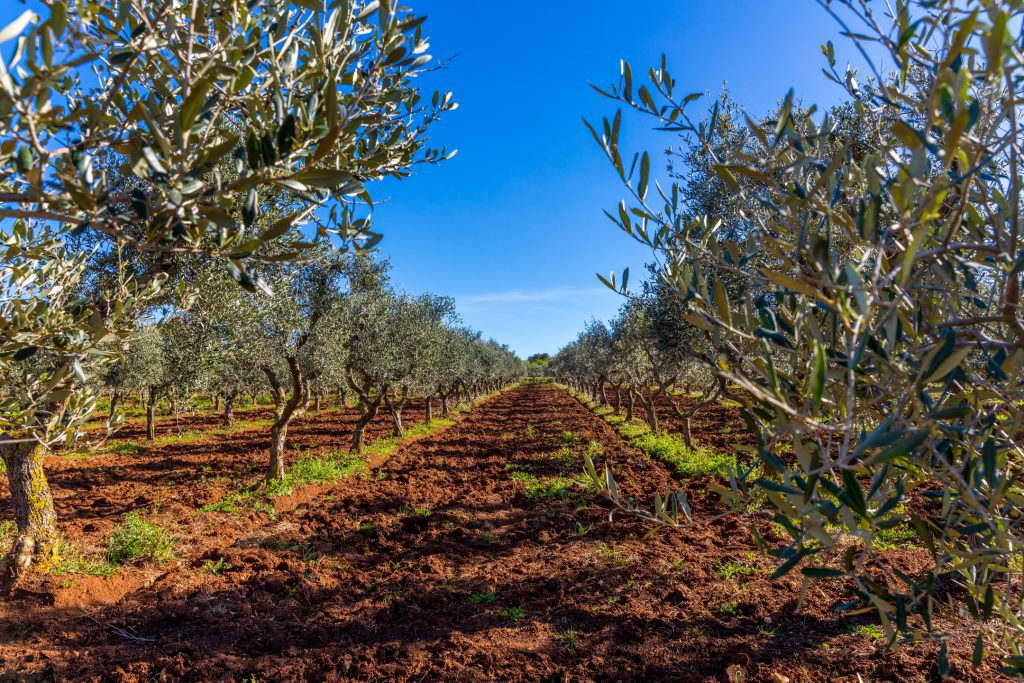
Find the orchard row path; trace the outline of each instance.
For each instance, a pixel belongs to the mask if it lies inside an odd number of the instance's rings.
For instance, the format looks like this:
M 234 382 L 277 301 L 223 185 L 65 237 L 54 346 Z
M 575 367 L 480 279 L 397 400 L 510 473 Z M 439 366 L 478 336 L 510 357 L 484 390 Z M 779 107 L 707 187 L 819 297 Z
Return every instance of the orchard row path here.
M 641 500 L 686 485 L 698 518 L 722 511 L 706 481 L 678 482 L 666 467 L 625 446 L 611 426 L 554 385 L 528 385 L 508 390 L 474 408 L 456 425 L 404 447 L 365 476 L 331 487 L 267 523 L 128 594 L 116 604 L 90 611 L 52 609 L 44 628 L 25 634 L 26 646 L 49 662 L 48 677 L 64 680 L 176 680 L 329 681 L 517 680 L 834 681 L 927 680 L 933 675 L 935 649 L 927 646 L 888 651 L 877 641 L 852 631 L 859 622 L 837 616 L 833 608 L 848 597 L 839 585 L 813 588 L 804 608 L 797 609 L 798 578 L 768 581 L 771 564 L 756 553 L 748 516 L 735 516 L 692 529 L 655 531 L 642 521 L 619 515 L 610 520 L 608 503 L 581 483 L 582 453 L 589 448 L 600 463 L 610 462 L 624 492 Z M 959 680 L 996 680 L 990 670 L 979 674 L 964 669 L 967 644 L 956 644 L 950 655 Z M 202 568 L 206 561 L 221 563 L 217 571 Z

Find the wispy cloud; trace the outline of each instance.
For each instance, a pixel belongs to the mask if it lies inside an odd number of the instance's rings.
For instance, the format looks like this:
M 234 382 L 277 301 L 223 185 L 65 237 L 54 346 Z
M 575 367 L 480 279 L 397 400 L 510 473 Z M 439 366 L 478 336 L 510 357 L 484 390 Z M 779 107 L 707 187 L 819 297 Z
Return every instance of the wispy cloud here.
M 488 304 L 497 303 L 538 303 L 542 302 L 563 303 L 576 303 L 608 290 L 598 287 L 581 288 L 577 287 L 556 287 L 547 289 L 529 290 L 516 290 L 457 296 L 456 299 L 461 306 L 484 307 Z

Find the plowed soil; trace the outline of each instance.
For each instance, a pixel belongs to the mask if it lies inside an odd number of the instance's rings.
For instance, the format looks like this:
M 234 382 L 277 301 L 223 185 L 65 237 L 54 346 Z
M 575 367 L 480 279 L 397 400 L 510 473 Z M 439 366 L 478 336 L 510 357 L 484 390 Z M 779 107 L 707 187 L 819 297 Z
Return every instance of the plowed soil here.
M 748 517 L 728 517 L 698 528 L 655 532 L 640 520 L 610 515 L 608 505 L 577 482 L 581 452 L 596 441 L 626 494 L 645 501 L 655 492 L 687 486 L 698 519 L 723 511 L 714 495 L 704 493 L 706 481 L 676 482 L 668 468 L 627 447 L 607 424 L 557 387 L 532 385 L 505 392 L 469 412 L 459 424 L 404 447 L 360 479 L 304 491 L 274 518 L 193 512 L 213 494 L 198 483 L 200 463 L 258 476 L 257 441 L 210 440 L 206 461 L 195 460 L 195 441 L 180 452 L 114 458 L 108 471 L 78 471 L 73 460 L 52 469 L 55 486 L 62 491 L 61 514 L 69 531 L 87 536 L 111 517 L 107 511 L 162 502 L 158 509 L 181 529 L 180 558 L 165 567 L 122 571 L 103 582 L 114 599 L 88 601 L 81 592 L 62 598 L 58 587 L 42 578 L 0 604 L 0 655 L 9 679 L 259 681 L 598 680 L 814 682 L 818 681 L 935 681 L 936 646 L 919 645 L 890 650 L 855 628 L 871 623 L 839 615 L 834 608 L 850 596 L 840 581 L 818 584 L 798 609 L 798 579 L 768 580 L 771 565 L 756 554 Z M 949 648 L 953 680 L 1002 681 L 992 669 L 969 669 L 970 638 L 966 635 Z M 296 430 L 296 442 L 321 449 L 344 437 L 323 413 Z M 218 574 L 200 568 L 205 560 L 224 559 Z M 909 569 L 918 561 L 911 551 L 897 551 Z M 95 507 L 98 490 L 111 504 Z

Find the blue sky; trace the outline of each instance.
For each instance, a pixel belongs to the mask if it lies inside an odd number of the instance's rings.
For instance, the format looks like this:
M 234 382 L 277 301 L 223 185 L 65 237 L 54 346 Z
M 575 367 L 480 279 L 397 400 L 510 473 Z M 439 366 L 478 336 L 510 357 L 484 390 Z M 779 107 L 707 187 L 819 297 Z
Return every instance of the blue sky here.
M 680 92 L 720 91 L 726 81 L 735 98 L 754 112 L 763 112 L 794 86 L 805 102 L 832 103 L 842 94 L 819 73 L 823 62 L 819 46 L 830 37 L 836 41 L 840 64 L 854 56 L 852 45 L 836 39 L 836 25 L 813 0 L 669 0 L 629 3 L 618 0 L 590 0 L 477 2 L 470 0 L 406 0 L 418 14 L 426 14 L 432 54 L 448 66 L 423 78 L 424 90 L 452 90 L 461 106 L 433 129 L 432 144 L 460 150 L 454 159 L 435 167 L 421 167 L 412 178 L 376 186 L 375 226 L 386 235 L 379 250 L 393 263 L 393 282 L 412 293 L 430 291 L 455 297 L 464 322 L 509 345 L 521 355 L 556 350 L 573 338 L 589 317 L 611 318 L 622 300 L 599 283 L 594 274 L 628 267 L 638 276 L 651 255 L 616 229 L 601 212 L 624 196 L 613 171 L 581 122 L 582 116 L 595 121 L 614 112 L 614 104 L 588 87 L 617 81 L 620 58 L 626 58 L 641 75 L 666 52 Z M 647 148 L 656 153 L 674 140 L 648 130 L 649 122 L 634 115 L 626 118 L 624 142 L 631 151 Z M 0 1 L 0 27 L 14 19 L 27 6 L 18 1 Z
M 463 320 L 521 353 L 554 352 L 574 337 L 589 317 L 611 318 L 622 299 L 599 284 L 594 272 L 620 271 L 627 265 L 638 275 L 650 254 L 615 228 L 602 213 L 624 197 L 617 178 L 580 120 L 597 120 L 614 112 L 614 105 L 587 85 L 617 81 L 620 58 L 626 58 L 642 74 L 666 52 L 680 92 L 721 90 L 723 83 L 752 111 L 763 111 L 795 86 L 806 102 L 833 103 L 842 93 L 822 76 L 820 45 L 837 34 L 834 23 L 812 0 L 684 0 L 632 3 L 610 0 L 468 2 L 461 0 L 411 0 L 406 3 L 427 16 L 432 54 L 441 61 L 454 56 L 447 68 L 425 79 L 425 88 L 452 90 L 461 106 L 434 129 L 433 142 L 460 150 L 455 158 L 439 166 L 422 168 L 410 179 L 377 189 L 388 200 L 375 211 L 376 226 L 386 234 L 380 250 L 393 261 L 395 282 L 411 291 L 429 290 L 456 297 Z M 660 150 L 673 142 L 668 136 L 647 131 L 647 121 L 627 116 L 625 142 L 633 149 Z M 835 40 L 840 56 L 853 57 L 848 46 Z

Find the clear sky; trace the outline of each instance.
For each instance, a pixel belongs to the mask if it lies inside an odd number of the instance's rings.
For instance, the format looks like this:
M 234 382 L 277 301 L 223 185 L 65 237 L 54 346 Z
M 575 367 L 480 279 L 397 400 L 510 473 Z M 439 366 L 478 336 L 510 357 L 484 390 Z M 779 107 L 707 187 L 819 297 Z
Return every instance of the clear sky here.
M 819 73 L 824 62 L 819 46 L 830 37 L 836 42 L 840 65 L 854 56 L 852 45 L 837 39 L 837 26 L 813 0 L 670 0 L 627 2 L 620 0 L 503 0 L 404 0 L 419 14 L 426 14 L 432 54 L 447 66 L 423 79 L 424 90 L 452 90 L 461 107 L 434 128 L 431 143 L 459 149 L 457 157 L 439 166 L 420 168 L 411 179 L 376 186 L 376 228 L 386 234 L 380 251 L 392 260 L 395 285 L 414 293 L 430 291 L 455 297 L 464 322 L 509 345 L 521 355 L 556 350 L 572 339 L 589 317 L 611 318 L 621 299 L 601 285 L 594 275 L 628 267 L 638 276 L 650 255 L 618 230 L 602 213 L 624 196 L 616 176 L 580 120 L 583 116 L 595 121 L 614 112 L 614 104 L 588 87 L 617 81 L 620 58 L 627 58 L 641 75 L 666 52 L 680 92 L 720 91 L 726 81 L 735 98 L 754 112 L 763 112 L 794 86 L 805 102 L 832 103 L 842 94 Z M 674 142 L 665 134 L 650 133 L 648 120 L 626 117 L 624 141 L 629 148 L 659 150 Z M 0 0 L 0 28 L 20 14 L 27 5 L 13 0 Z
M 624 197 L 616 175 L 580 120 L 613 114 L 615 106 L 588 86 L 617 81 L 620 58 L 626 58 L 642 74 L 666 52 L 680 92 L 720 91 L 725 81 L 736 98 L 754 112 L 764 111 L 794 86 L 807 102 L 833 103 L 842 93 L 822 76 L 821 43 L 833 39 L 842 58 L 853 57 L 848 45 L 837 40 L 834 21 L 812 0 L 668 0 L 631 3 L 613 0 L 471 2 L 463 0 L 409 0 L 406 4 L 427 15 L 432 54 L 449 65 L 424 81 L 427 88 L 452 90 L 461 106 L 433 131 L 434 142 L 459 149 L 457 157 L 439 166 L 421 168 L 413 178 L 385 186 L 388 201 L 376 210 L 375 222 L 385 235 L 380 249 L 393 261 L 395 281 L 411 291 L 429 290 L 456 297 L 464 321 L 525 354 L 554 351 L 574 337 L 589 317 L 611 318 L 622 300 L 599 283 L 594 274 L 629 267 L 638 276 L 650 255 L 620 231 L 601 213 Z M 627 145 L 658 151 L 673 142 L 665 133 L 649 133 L 649 123 L 636 115 L 625 119 Z

